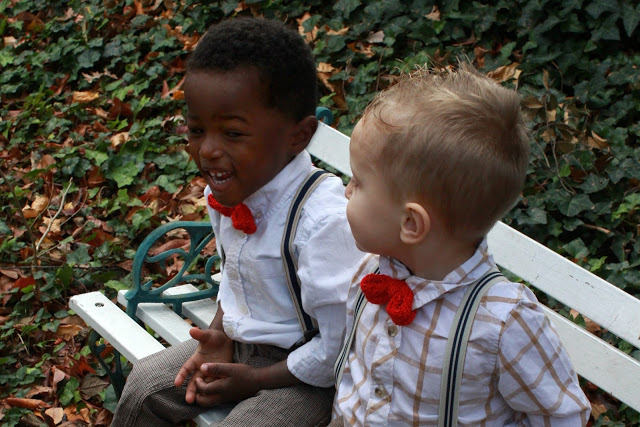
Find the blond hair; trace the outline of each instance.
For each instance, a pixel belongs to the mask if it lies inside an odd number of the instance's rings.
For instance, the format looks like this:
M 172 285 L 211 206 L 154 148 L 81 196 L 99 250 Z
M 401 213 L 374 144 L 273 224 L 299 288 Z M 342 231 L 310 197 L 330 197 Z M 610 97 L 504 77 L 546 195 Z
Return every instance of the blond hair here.
M 372 118 L 385 141 L 378 151 L 381 171 L 391 186 L 391 192 L 405 198 L 417 198 L 438 214 L 452 236 L 465 239 L 480 239 L 514 204 L 522 190 L 529 158 L 529 139 L 521 114 L 519 95 L 514 91 L 506 88 L 478 72 L 470 65 L 463 63 L 458 70 L 425 68 L 401 77 L 397 83 L 379 94 L 366 109 L 363 116 L 365 122 Z

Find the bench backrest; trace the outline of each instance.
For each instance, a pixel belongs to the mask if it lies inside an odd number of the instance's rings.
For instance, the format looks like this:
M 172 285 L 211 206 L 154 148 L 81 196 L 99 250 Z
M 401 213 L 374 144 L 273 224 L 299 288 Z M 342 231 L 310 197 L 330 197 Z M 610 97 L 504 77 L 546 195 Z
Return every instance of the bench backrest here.
M 550 296 L 577 311 L 584 317 L 591 319 L 602 327 L 628 342 L 636 348 L 640 348 L 640 301 L 611 284 L 503 223 L 499 221 L 488 235 L 489 248 L 499 266 L 511 272 Z M 636 410 L 640 411 L 640 361 L 634 359 L 578 325 L 543 306 L 548 316 L 554 324 L 570 356 L 577 373 Z M 319 122 L 319 128 L 307 149 L 311 154 L 347 176 L 351 176 L 349 161 L 349 137 Z

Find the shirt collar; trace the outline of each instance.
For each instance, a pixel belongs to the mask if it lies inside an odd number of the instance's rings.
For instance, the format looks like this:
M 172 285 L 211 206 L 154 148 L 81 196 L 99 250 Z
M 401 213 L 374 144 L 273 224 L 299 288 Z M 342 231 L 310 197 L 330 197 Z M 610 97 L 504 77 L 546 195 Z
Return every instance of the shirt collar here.
M 442 296 L 447 293 L 464 286 L 471 284 L 480 278 L 495 264 L 492 257 L 488 251 L 487 239 L 485 237 L 472 256 L 461 265 L 446 275 L 442 281 L 433 281 L 416 276 L 411 274 L 407 267 L 397 260 L 392 258 L 381 256 L 379 260 L 379 265 L 380 273 L 405 281 L 414 293 L 414 297 L 413 308 L 414 310 Z
M 297 189 L 300 183 L 309 173 L 313 167 L 309 153 L 305 149 L 290 162 L 270 181 L 247 198 L 244 202 L 249 208 L 253 215 L 257 226 L 273 212 L 279 209 L 285 202 L 291 198 Z

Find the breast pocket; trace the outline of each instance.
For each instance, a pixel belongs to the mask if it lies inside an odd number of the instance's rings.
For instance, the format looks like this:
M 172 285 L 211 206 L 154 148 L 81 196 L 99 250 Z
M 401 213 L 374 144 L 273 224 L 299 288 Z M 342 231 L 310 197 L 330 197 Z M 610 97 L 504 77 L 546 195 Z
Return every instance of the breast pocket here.
M 280 322 L 295 316 L 292 300 L 288 288 L 284 272 L 282 261 L 280 258 L 262 258 L 258 259 L 246 259 L 240 263 L 243 282 L 248 303 L 250 307 L 259 307 L 259 310 L 265 317 L 260 320 L 276 321 Z M 254 311 L 254 316 L 261 317 L 258 312 Z

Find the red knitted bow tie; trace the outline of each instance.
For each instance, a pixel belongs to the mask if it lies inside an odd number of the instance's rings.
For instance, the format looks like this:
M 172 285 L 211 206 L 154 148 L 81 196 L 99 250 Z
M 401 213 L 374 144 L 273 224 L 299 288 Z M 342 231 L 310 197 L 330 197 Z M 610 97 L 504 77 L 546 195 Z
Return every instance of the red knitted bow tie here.
M 372 303 L 381 305 L 386 304 L 386 310 L 392 321 L 399 326 L 404 326 L 408 325 L 414 320 L 416 313 L 412 310 L 412 306 L 414 297 L 413 293 L 405 281 L 393 278 L 389 276 L 380 274 L 367 274 L 361 281 L 360 287 L 368 301 Z
M 222 205 L 209 193 L 208 200 L 209 206 L 224 216 L 231 217 L 233 227 L 238 230 L 242 231 L 246 234 L 253 234 L 256 230 L 256 226 L 253 215 L 248 207 L 243 203 L 240 204 L 233 207 L 226 207 Z

